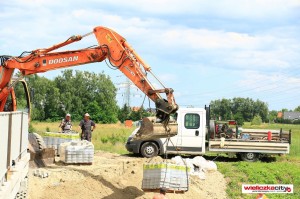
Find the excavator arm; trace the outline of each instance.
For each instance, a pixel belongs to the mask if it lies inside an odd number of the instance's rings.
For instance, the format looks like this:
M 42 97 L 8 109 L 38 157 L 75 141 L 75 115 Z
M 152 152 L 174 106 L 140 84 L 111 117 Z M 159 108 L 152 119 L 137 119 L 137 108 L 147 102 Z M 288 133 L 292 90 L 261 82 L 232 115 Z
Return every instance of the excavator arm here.
M 95 27 L 93 32 L 80 36 L 73 36 L 61 43 L 55 45 L 49 48 L 39 49 L 23 54 L 18 57 L 6 56 L 1 56 L 0 79 L 0 111 L 3 111 L 4 103 L 7 97 L 12 92 L 13 86 L 11 80 L 14 69 L 19 69 L 23 77 L 24 76 L 62 68 L 91 63 L 107 60 L 113 68 L 120 70 L 128 78 L 144 93 L 155 103 L 157 112 L 157 117 L 161 119 L 163 122 L 168 123 L 169 115 L 175 112 L 178 108 L 173 95 L 173 89 L 165 87 L 152 72 L 150 66 L 144 62 L 140 56 L 135 51 L 127 42 L 124 38 L 114 31 L 105 27 Z M 94 47 L 84 49 L 68 51 L 53 52 L 53 51 L 70 44 L 79 41 L 85 37 L 94 34 L 99 44 Z M 155 89 L 146 76 L 150 74 L 159 82 L 163 89 Z M 161 93 L 165 93 L 167 99 L 162 98 Z

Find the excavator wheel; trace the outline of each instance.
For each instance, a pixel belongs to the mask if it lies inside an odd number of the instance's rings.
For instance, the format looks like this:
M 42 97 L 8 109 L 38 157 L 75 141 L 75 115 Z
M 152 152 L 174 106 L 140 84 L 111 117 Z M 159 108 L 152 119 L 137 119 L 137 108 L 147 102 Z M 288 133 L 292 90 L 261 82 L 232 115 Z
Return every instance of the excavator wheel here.
M 30 154 L 30 167 L 44 167 L 54 162 L 55 154 L 55 150 L 52 148 L 47 148 L 43 140 L 42 136 L 36 133 L 29 133 L 28 137 L 29 141 L 29 145 L 28 147 Z

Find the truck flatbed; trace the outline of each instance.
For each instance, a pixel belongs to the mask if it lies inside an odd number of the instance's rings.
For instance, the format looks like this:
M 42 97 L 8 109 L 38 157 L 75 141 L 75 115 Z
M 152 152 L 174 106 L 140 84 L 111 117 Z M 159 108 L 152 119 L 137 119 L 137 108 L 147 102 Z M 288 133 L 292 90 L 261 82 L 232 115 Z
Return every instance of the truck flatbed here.
M 290 149 L 290 145 L 288 141 L 277 141 L 257 140 L 253 140 L 231 139 L 226 139 L 222 147 L 222 143 L 221 139 L 213 139 L 209 141 L 209 151 L 222 152 L 247 152 L 275 154 L 288 154 Z

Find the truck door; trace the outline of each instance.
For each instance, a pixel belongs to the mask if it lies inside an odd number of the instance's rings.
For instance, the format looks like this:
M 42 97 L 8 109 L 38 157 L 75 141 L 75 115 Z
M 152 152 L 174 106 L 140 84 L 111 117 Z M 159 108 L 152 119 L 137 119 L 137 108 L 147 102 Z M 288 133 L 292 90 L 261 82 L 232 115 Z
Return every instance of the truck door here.
M 183 151 L 189 153 L 204 153 L 205 151 L 205 119 L 203 115 L 203 112 L 195 111 L 187 111 L 189 112 L 184 112 L 181 114 L 180 123 L 180 131 L 182 141 L 181 142 L 181 151 Z

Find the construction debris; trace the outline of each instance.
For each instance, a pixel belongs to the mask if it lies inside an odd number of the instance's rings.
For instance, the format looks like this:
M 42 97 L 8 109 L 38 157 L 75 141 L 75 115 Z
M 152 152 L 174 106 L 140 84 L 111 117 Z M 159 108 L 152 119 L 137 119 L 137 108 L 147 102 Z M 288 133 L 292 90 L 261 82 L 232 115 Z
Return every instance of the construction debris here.
M 212 161 L 207 160 L 201 156 L 197 156 L 192 159 L 188 158 L 183 158 L 180 156 L 176 156 L 170 160 L 172 160 L 174 162 L 178 165 L 187 165 L 189 168 L 189 174 L 193 176 L 198 176 L 201 180 L 205 180 L 206 178 L 206 174 L 204 173 L 217 171 L 217 165 Z
M 36 169 L 35 171 L 34 169 L 33 175 L 41 178 L 45 178 L 49 177 L 49 172 L 45 171 L 47 170 L 40 169 Z

